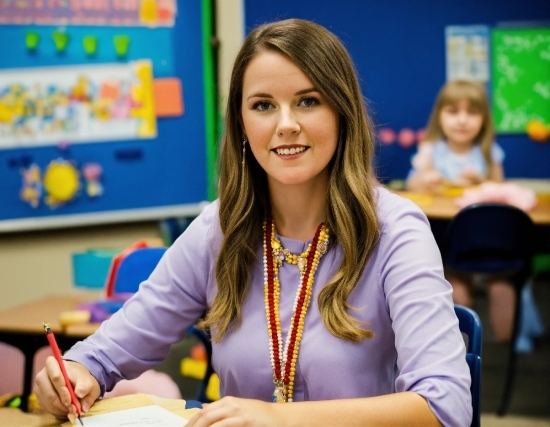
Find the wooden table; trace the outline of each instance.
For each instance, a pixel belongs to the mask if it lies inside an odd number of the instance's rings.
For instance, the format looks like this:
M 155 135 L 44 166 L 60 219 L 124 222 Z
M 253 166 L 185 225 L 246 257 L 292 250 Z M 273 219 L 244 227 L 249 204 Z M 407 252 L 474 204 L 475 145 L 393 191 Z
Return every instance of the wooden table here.
M 98 415 L 110 412 L 151 405 L 157 405 L 185 419 L 189 419 L 199 411 L 198 409 L 185 409 L 186 402 L 182 399 L 169 399 L 151 395 L 139 394 L 123 396 L 98 400 L 90 409 L 87 415 Z M 30 414 L 15 408 L 0 408 L 0 426 L 19 427 L 65 427 L 71 424 L 67 421 L 58 419 L 51 415 L 41 411 Z M 82 417 L 85 426 L 86 415 Z
M 396 194 L 409 199 L 416 203 L 423 211 L 429 219 L 435 219 L 450 220 L 458 213 L 460 209 L 455 203 L 455 198 L 443 195 L 436 195 L 410 192 L 406 191 L 395 191 Z M 550 197 L 546 196 L 539 196 L 537 206 L 532 211 L 528 213 L 535 225 L 550 225 Z
M 59 323 L 60 312 L 75 310 L 79 303 L 91 301 L 99 297 L 98 293 L 84 293 L 71 295 L 49 296 L 24 304 L 0 311 L 0 341 L 14 346 L 22 351 L 25 357 L 24 378 L 21 408 L 26 412 L 28 408 L 28 398 L 31 392 L 33 363 L 35 354 L 38 350 L 48 344 L 42 323 L 48 322 L 56 337 L 59 347 L 63 350 L 68 349 L 78 341 L 87 337 L 91 329 L 71 330 L 70 334 L 66 334 L 66 329 Z

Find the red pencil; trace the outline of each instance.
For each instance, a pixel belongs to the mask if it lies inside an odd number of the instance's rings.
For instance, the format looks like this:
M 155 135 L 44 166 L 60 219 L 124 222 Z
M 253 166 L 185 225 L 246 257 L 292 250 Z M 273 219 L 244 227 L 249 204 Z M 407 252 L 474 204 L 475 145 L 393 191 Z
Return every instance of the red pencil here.
M 61 354 L 53 333 L 48 323 L 43 323 L 43 327 L 44 327 L 49 344 L 58 363 L 62 372 L 65 382 L 67 388 L 68 388 L 71 398 L 71 400 L 76 409 L 77 417 L 83 427 L 83 424 L 80 416 L 81 414 L 81 408 L 80 403 L 74 392 L 72 385 L 70 381 L 63 362 Z

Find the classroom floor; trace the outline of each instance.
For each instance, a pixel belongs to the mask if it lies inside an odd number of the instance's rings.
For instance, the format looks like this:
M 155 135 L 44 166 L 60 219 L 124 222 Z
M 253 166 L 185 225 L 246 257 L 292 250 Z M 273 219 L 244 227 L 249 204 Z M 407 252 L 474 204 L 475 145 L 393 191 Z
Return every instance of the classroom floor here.
M 537 341 L 533 353 L 518 354 L 515 385 L 509 412 L 505 417 L 499 417 L 495 415 L 500 400 L 507 360 L 507 345 L 494 342 L 489 331 L 484 326 L 484 340 L 482 360 L 482 388 L 481 393 L 482 427 L 550 427 L 550 278 L 536 281 L 533 286 L 533 293 L 547 333 Z M 196 397 L 199 381 L 184 377 L 179 374 L 179 368 L 182 357 L 186 356 L 194 343 L 193 339 L 189 338 L 173 347 L 169 357 L 157 369 L 169 373 L 176 381 L 181 391 L 183 398 L 192 399 Z M 483 325 L 488 325 L 486 297 L 482 294 L 477 296 L 475 309 L 479 314 Z

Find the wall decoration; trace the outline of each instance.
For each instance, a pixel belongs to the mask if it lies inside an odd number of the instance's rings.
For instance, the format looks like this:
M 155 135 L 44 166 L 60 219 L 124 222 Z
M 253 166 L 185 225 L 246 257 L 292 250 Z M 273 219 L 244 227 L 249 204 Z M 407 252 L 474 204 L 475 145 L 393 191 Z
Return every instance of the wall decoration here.
M 37 208 L 39 206 L 43 191 L 40 167 L 35 164 L 33 164 L 26 168 L 21 169 L 22 181 L 22 187 L 20 193 L 20 199 L 30 204 L 33 208 Z
M 62 53 L 65 51 L 70 40 L 70 37 L 68 33 L 63 29 L 63 30 L 56 30 L 52 33 L 52 37 L 56 50 L 58 53 Z
M 380 128 L 378 132 L 378 137 L 380 141 L 384 144 L 388 145 L 392 144 L 396 141 L 397 137 L 396 133 L 393 129 L 389 128 Z
M 96 36 L 92 35 L 88 35 L 82 38 L 82 42 L 85 53 L 89 56 L 93 56 L 96 54 L 97 50 L 98 43 L 98 39 Z
M 404 128 L 399 131 L 399 132 L 397 136 L 397 141 L 401 147 L 406 148 L 407 148 L 415 144 L 416 140 L 416 132 L 409 128 Z
M 90 197 L 97 197 L 103 195 L 103 187 L 100 181 L 101 176 L 103 172 L 103 169 L 101 165 L 97 163 L 87 163 L 82 166 L 82 174 L 86 182 L 85 188 L 86 194 Z
M 33 31 L 27 31 L 25 34 L 25 44 L 28 50 L 31 51 L 37 50 L 36 49 L 40 40 L 40 35 L 37 33 Z
M 50 207 L 54 208 L 64 204 L 74 199 L 80 189 L 79 172 L 73 163 L 61 159 L 50 162 L 44 173 L 43 181 L 43 185 L 46 192 L 45 203 Z
M 449 26 L 445 28 L 446 46 L 446 67 L 447 81 L 458 79 L 468 79 L 484 83 L 489 81 L 489 27 L 482 25 L 470 25 L 466 26 Z
M 109 64 L 85 66 L 50 67 L 0 70 L 0 149 L 46 145 L 57 145 L 60 141 L 79 142 L 108 141 L 141 138 L 152 138 L 156 136 L 156 121 L 153 104 L 152 73 L 152 64 L 148 61 L 136 61 L 125 64 Z
M 493 112 L 496 129 L 500 133 L 525 133 L 529 122 L 536 121 L 550 128 L 550 28 L 499 28 L 492 31 L 492 67 L 493 77 L 492 82 Z
M 126 26 L 173 27 L 177 11 L 177 0 L 55 0 L 41 1 L 19 0 L 1 0 L 0 5 L 0 24 L 7 24 L 26 25 L 30 24 L 47 25 L 90 25 L 113 26 Z
M 528 123 L 526 129 L 527 135 L 533 140 L 539 142 L 548 142 L 550 139 L 550 126 L 547 126 L 543 123 L 537 120 L 532 119 Z

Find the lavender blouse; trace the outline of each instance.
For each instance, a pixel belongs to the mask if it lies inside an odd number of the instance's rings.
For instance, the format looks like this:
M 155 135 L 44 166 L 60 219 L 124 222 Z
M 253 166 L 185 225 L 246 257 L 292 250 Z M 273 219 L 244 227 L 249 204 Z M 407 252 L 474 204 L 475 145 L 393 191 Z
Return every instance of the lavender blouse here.
M 471 421 L 470 375 L 465 359 L 465 347 L 453 309 L 451 285 L 444 279 L 441 258 L 425 216 L 416 205 L 382 188 L 377 188 L 377 210 L 381 227 L 381 237 L 366 266 L 358 284 L 348 300 L 355 318 L 366 323 L 376 337 L 357 343 L 347 342 L 332 335 L 325 327 L 316 303 L 319 292 L 337 270 L 341 257 L 341 248 L 335 244 L 322 259 L 316 273 L 312 299 L 307 315 L 297 363 L 293 401 L 367 397 L 411 390 L 424 397 L 444 426 L 469 426 Z M 215 263 L 222 239 L 218 214 L 219 205 L 217 201 L 207 207 L 167 251 L 150 278 L 142 283 L 138 292 L 109 320 L 103 323 L 96 333 L 73 347 L 64 357 L 86 366 L 99 382 L 103 393 L 124 378 L 130 379 L 155 366 L 166 357 L 171 345 L 183 339 L 186 329 L 196 321 L 211 304 L 216 293 Z M 249 292 L 244 302 L 242 326 L 229 330 L 221 343 L 213 343 L 213 365 L 220 378 L 221 394 L 270 401 L 274 387 L 270 362 L 267 325 L 264 303 L 262 249 L 257 248 L 257 261 L 252 270 Z M 299 275 L 297 266 L 284 263 L 279 272 L 281 284 L 281 324 L 284 340 L 288 330 L 293 302 L 298 285 Z M 294 253 L 301 253 L 309 244 L 278 236 L 284 246 Z

